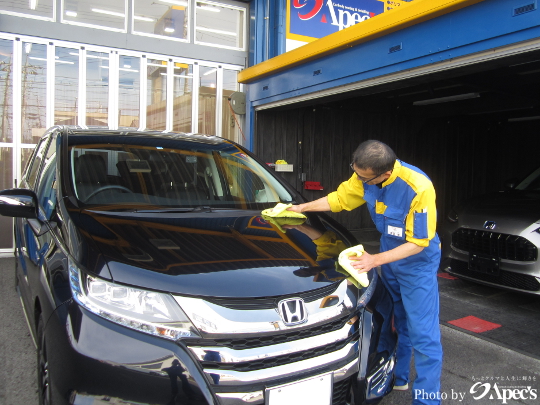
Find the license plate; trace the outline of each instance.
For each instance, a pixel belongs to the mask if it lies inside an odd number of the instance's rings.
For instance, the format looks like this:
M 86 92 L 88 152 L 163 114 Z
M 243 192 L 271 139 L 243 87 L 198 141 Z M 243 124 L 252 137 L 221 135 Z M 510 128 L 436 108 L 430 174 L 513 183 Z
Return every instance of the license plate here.
M 332 375 L 331 373 L 275 387 L 270 388 L 266 390 L 266 405 L 296 405 L 300 404 L 319 405 L 331 405 L 332 401 Z
M 470 270 L 496 276 L 499 275 L 500 259 L 498 258 L 471 253 L 469 257 L 469 268 Z

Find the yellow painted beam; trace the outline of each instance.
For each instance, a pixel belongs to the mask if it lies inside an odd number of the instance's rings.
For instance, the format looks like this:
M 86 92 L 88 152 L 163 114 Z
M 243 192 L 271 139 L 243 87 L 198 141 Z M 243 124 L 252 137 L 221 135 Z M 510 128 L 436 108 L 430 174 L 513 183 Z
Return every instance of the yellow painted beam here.
M 354 46 L 434 18 L 483 1 L 485 0 L 416 0 L 403 7 L 380 14 L 375 17 L 327 36 L 248 68 L 238 73 L 238 82 L 243 83 L 249 83 L 264 77 L 292 67 Z

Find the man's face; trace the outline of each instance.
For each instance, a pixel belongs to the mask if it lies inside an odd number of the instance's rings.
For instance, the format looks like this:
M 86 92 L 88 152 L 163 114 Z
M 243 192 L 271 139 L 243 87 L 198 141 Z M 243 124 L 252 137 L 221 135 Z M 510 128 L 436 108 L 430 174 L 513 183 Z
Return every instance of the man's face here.
M 357 176 L 358 180 L 366 184 L 371 185 L 375 185 L 383 182 L 390 177 L 392 171 L 388 171 L 383 173 L 376 173 L 371 169 L 362 169 L 358 168 L 354 163 L 351 167 L 352 167 Z

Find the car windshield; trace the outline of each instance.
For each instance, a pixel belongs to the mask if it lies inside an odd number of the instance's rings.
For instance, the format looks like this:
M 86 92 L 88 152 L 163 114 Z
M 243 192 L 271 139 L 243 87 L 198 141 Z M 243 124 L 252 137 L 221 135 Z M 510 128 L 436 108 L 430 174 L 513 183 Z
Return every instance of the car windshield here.
M 293 197 L 268 170 L 232 143 L 203 136 L 194 136 L 195 140 L 135 136 L 69 136 L 69 160 L 72 183 L 76 198 L 84 204 L 99 205 L 106 209 L 150 209 L 203 207 L 251 209 L 259 209 L 272 206 L 279 202 L 292 202 Z
M 528 176 L 516 186 L 516 190 L 539 191 L 540 191 L 540 168 L 538 168 Z

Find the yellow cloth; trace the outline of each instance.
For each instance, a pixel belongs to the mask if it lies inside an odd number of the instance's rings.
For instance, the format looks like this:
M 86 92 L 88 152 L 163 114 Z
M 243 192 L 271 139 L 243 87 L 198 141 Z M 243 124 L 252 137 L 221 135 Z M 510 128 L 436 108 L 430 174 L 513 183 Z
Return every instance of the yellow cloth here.
M 369 285 L 369 281 L 367 273 L 360 273 L 351 265 L 351 261 L 349 260 L 349 256 L 360 256 L 364 253 L 364 249 L 362 245 L 358 245 L 344 250 L 339 254 L 338 261 L 339 264 L 348 274 L 351 277 L 361 285 L 361 286 L 366 287 Z M 359 286 L 353 282 L 357 287 Z
M 298 213 L 293 211 L 289 211 L 286 209 L 292 206 L 292 204 L 288 204 L 278 203 L 274 208 L 270 209 L 263 210 L 261 214 L 264 219 L 270 222 L 276 226 L 281 232 L 285 233 L 285 231 L 282 227 L 282 225 L 300 225 L 304 223 L 307 218 L 304 214 Z

